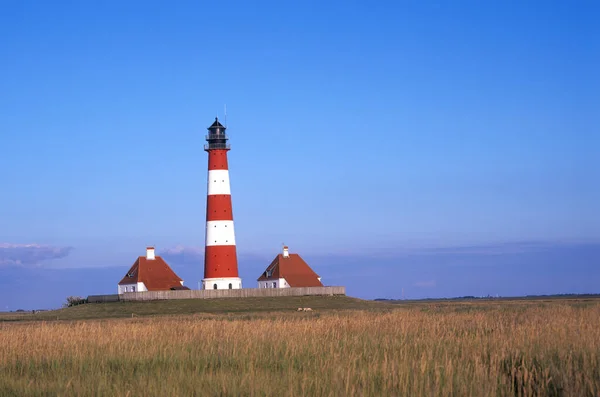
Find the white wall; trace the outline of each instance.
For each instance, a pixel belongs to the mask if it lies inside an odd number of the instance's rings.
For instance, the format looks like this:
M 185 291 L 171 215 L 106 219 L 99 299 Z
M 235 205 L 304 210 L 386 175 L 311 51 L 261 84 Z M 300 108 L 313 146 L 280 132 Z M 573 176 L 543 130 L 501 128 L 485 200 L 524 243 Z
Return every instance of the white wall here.
M 206 226 L 206 238 L 205 243 L 207 246 L 230 245 L 236 245 L 235 242 L 234 224 L 233 221 L 227 221 L 222 220 L 218 221 L 207 221 Z
M 230 289 L 228 284 L 232 284 L 232 289 L 242 289 L 242 282 L 241 278 L 228 277 L 230 278 L 211 278 L 202 280 L 202 289 L 215 289 L 214 286 L 216 283 L 218 289 Z
M 143 282 L 139 282 L 137 283 L 128 284 L 122 285 L 118 285 L 118 294 L 122 294 L 126 292 L 143 292 L 148 291 L 144 283 Z
M 259 281 L 258 284 L 258 288 L 290 288 L 289 284 L 287 282 L 284 278 L 281 278 L 277 279 L 272 279 L 265 281 Z
M 208 184 L 207 191 L 208 195 L 231 195 L 230 185 L 229 174 L 228 170 L 208 170 Z

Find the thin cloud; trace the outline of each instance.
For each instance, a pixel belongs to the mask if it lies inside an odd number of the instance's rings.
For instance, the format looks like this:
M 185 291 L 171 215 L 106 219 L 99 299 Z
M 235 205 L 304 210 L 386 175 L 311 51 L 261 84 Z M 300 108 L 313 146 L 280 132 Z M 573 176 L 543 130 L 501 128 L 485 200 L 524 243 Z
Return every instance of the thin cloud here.
M 472 245 L 448 247 L 438 247 L 424 248 L 412 250 L 405 253 L 416 255 L 491 255 L 516 254 L 536 252 L 543 252 L 560 247 L 565 247 L 578 246 L 578 244 L 572 244 L 561 242 L 525 241 L 519 242 L 510 242 L 491 244 Z
M 168 263 L 176 265 L 204 265 L 204 247 L 189 246 L 181 245 L 178 245 L 157 251 L 157 254 L 165 259 Z M 238 262 L 242 261 L 245 263 L 263 263 L 266 267 L 272 260 L 272 255 L 262 255 L 250 254 L 238 251 L 237 254 Z
M 424 288 L 432 288 L 436 287 L 436 281 L 434 280 L 429 280 L 425 281 L 419 281 L 415 283 L 414 284 L 415 287 Z
M 35 244 L 22 244 L 0 243 L 0 266 L 36 266 L 41 264 L 41 262 L 55 259 L 59 259 L 67 257 L 71 251 L 73 247 L 63 247 Z
M 159 255 L 163 257 L 166 261 L 171 263 L 180 265 L 197 264 L 202 264 L 204 259 L 204 250 L 200 248 L 196 247 L 189 247 L 181 245 L 176 246 L 159 251 Z

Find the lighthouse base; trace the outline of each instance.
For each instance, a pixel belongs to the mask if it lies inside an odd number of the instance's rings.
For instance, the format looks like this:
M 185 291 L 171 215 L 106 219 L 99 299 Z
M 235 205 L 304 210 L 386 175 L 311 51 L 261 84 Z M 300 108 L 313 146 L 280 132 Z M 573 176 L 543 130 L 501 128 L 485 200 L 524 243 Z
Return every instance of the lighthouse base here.
M 202 289 L 206 290 L 211 289 L 242 289 L 242 282 L 241 278 L 237 277 L 229 277 L 227 278 L 207 278 L 202 280 Z

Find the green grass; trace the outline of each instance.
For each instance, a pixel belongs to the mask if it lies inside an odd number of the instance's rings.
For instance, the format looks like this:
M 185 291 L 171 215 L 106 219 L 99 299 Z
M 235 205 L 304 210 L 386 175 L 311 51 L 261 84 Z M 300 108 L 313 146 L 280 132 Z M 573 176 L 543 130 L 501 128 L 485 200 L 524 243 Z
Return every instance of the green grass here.
M 227 313 L 232 315 L 251 314 L 262 315 L 274 313 L 291 312 L 300 307 L 309 307 L 317 312 L 343 310 L 384 310 L 393 308 L 392 304 L 359 299 L 343 296 L 305 296 L 301 297 L 276 297 L 242 298 L 198 299 L 174 300 L 162 300 L 146 302 L 122 302 L 86 304 L 64 309 L 33 313 L 7 313 L 0 315 L 0 321 L 41 321 L 64 320 L 81 320 L 94 319 L 144 317 L 170 315 L 213 314 L 218 315 Z
M 575 298 L 571 297 L 532 300 L 527 298 L 499 299 L 392 301 L 372 301 L 343 296 L 305 296 L 299 297 L 224 298 L 212 299 L 161 300 L 155 301 L 87 304 L 63 309 L 35 313 L 27 312 L 0 313 L 0 322 L 29 321 L 83 320 L 113 318 L 150 317 L 176 315 L 199 315 L 210 316 L 227 314 L 236 317 L 261 317 L 293 312 L 299 307 L 310 307 L 317 313 L 346 310 L 388 311 L 395 309 L 412 309 L 434 313 L 473 313 L 489 311 L 503 311 L 522 312 L 530 308 L 543 308 L 558 304 L 584 308 L 600 303 L 600 297 Z
M 595 305 L 600 303 L 600 296 L 592 297 L 566 297 L 536 298 L 534 299 L 526 297 L 491 299 L 466 299 L 412 300 L 396 300 L 376 301 L 403 308 L 418 307 L 427 310 L 441 311 L 445 310 L 460 311 L 502 310 L 510 309 L 523 310 L 527 308 L 544 307 L 554 306 L 558 304 L 580 307 L 586 307 Z

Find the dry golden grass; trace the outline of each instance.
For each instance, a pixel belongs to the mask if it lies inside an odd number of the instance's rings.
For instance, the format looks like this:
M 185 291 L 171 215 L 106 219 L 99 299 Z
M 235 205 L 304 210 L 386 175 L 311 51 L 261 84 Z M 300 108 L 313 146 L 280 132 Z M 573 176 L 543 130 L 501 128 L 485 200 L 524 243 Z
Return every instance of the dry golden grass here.
M 0 395 L 216 396 L 545 396 L 600 396 L 600 303 L 581 306 L 556 303 L 551 305 L 468 311 L 458 311 L 449 306 L 403 308 L 385 312 L 354 311 L 322 313 L 291 313 L 251 318 L 211 315 L 62 322 L 0 323 Z

